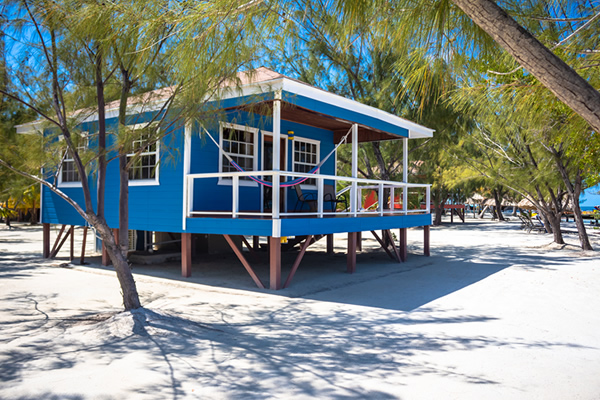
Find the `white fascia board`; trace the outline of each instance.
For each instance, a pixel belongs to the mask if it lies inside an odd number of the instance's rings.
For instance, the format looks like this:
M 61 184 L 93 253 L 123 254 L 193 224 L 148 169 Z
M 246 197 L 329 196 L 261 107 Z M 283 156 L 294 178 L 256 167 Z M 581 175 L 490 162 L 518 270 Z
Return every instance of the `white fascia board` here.
M 410 138 L 425 137 L 432 137 L 434 130 L 423 126 L 381 110 L 335 94 L 292 80 L 284 78 L 280 78 L 283 82 L 283 90 L 339 106 L 358 113 L 369 116 L 406 129 L 411 132 Z
M 234 88 L 225 88 L 217 95 L 206 100 L 209 101 L 222 100 L 284 90 L 288 92 L 321 101 L 341 107 L 357 113 L 376 118 L 396 126 L 409 130 L 409 138 L 428 138 L 433 136 L 433 130 L 413 122 L 378 109 L 297 81 L 282 77 L 257 83 L 250 83 Z M 157 100 L 146 104 L 133 106 L 128 108 L 128 116 L 143 112 L 150 112 L 160 110 L 163 106 L 165 101 Z M 41 128 L 42 122 L 38 121 L 17 126 L 17 133 L 29 133 L 37 128 Z M 118 117 L 118 107 L 106 109 L 106 119 Z M 98 117 L 96 112 L 80 122 L 91 122 L 96 121 Z

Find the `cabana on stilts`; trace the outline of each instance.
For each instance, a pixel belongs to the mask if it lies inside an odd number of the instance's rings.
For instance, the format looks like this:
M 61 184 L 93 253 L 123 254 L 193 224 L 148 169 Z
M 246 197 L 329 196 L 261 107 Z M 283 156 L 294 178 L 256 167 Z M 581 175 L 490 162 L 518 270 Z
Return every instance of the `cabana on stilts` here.
M 430 205 L 430 185 L 408 183 L 408 139 L 432 137 L 432 130 L 386 112 L 322 90 L 264 68 L 260 68 L 252 73 L 240 73 L 241 86 L 224 90 L 214 104 L 220 111 L 218 120 L 187 125 L 169 132 L 169 145 L 179 148 L 183 157 L 166 163 L 166 139 L 143 154 L 143 164 L 134 164 L 130 179 L 130 225 L 133 241 L 144 249 L 153 248 L 157 240 L 148 239 L 149 232 L 170 234 L 164 242 L 181 240 L 181 272 L 184 277 L 191 277 L 194 239 L 221 236 L 231 248 L 258 287 L 266 287 L 243 254 L 242 244 L 255 251 L 261 237 L 267 237 L 270 269 L 268 288 L 277 290 L 289 285 L 309 245 L 318 239 L 326 237 L 328 253 L 333 251 L 333 234 L 347 234 L 347 271 L 352 274 L 356 269 L 356 253 L 362 231 L 371 231 L 389 255 L 400 262 L 407 258 L 407 228 L 424 227 L 424 255 L 429 255 L 430 210 L 420 208 L 420 201 Z M 403 140 L 403 182 L 358 178 L 358 143 L 384 140 Z M 42 221 L 44 225 L 44 249 L 50 249 L 50 224 L 86 225 L 79 215 L 64 201 L 44 187 L 42 191 Z M 119 182 L 117 161 L 110 161 L 107 172 L 106 217 L 110 227 L 118 227 L 118 192 Z M 283 282 L 281 274 L 282 238 L 291 238 L 302 246 L 288 277 Z M 80 184 L 74 179 L 67 157 L 61 166 L 59 188 L 79 201 Z M 348 142 L 352 147 L 351 176 L 338 176 L 337 146 Z M 364 209 L 363 192 L 375 191 L 379 200 L 376 209 Z M 153 112 L 134 111 L 132 106 L 131 125 L 152 120 Z M 92 116 L 81 124 L 82 129 L 93 132 L 96 117 Z M 111 113 L 118 105 L 107 105 L 107 112 L 116 126 L 116 115 Z M 33 123 L 19 126 L 19 133 L 35 129 Z M 91 174 L 87 178 L 92 189 L 96 190 L 95 177 Z M 399 229 L 399 244 L 394 241 L 391 229 Z M 401 194 L 401 208 L 393 202 Z M 417 199 L 409 209 L 409 197 Z M 154 113 L 159 112 L 161 105 L 156 103 Z

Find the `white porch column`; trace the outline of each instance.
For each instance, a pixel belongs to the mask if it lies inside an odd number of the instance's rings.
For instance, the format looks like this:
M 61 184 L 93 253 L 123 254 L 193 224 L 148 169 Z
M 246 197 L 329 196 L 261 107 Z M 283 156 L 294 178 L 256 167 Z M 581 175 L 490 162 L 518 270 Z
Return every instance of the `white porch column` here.
M 352 177 L 357 179 L 358 175 L 358 125 L 353 123 L 352 128 Z M 353 216 L 357 216 L 357 182 L 353 181 L 352 183 L 351 190 L 350 210 Z
M 403 181 L 406 185 L 408 178 L 408 138 L 403 138 Z M 403 189 L 403 206 L 402 208 L 405 213 L 407 211 L 408 199 L 408 188 L 405 186 Z
M 280 162 L 280 156 L 281 150 L 280 146 L 281 130 L 281 101 L 277 99 L 273 101 L 273 171 L 279 172 L 281 167 Z M 273 219 L 279 219 L 280 215 L 280 211 L 279 207 L 280 203 L 280 178 L 279 174 L 274 174 L 272 180 L 273 185 L 272 196 L 272 207 Z
M 192 122 L 188 122 L 185 126 L 184 131 L 184 148 L 183 171 L 183 193 L 182 226 L 182 230 L 186 231 L 186 223 L 190 208 L 190 202 L 192 201 L 193 197 L 192 193 L 190 192 L 189 181 L 187 177 L 190 172 L 191 168 L 191 142 L 192 126 Z

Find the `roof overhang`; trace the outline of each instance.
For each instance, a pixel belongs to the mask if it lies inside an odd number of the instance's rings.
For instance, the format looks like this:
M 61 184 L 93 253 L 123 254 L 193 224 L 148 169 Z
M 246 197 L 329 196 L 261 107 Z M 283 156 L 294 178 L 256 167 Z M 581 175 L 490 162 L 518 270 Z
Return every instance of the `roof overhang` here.
M 405 138 L 428 138 L 433 136 L 434 130 L 381 110 L 292 79 L 279 75 L 276 78 L 223 88 L 214 98 L 209 100 L 217 109 L 246 109 L 262 114 L 271 113 L 273 101 L 282 100 L 281 119 L 333 131 L 338 141 L 354 123 L 359 125 L 359 142 L 390 140 Z M 128 115 L 161 110 L 166 100 L 158 97 L 143 104 L 132 104 L 128 109 Z M 41 120 L 17 126 L 17 133 L 29 133 L 43 128 L 45 124 Z M 107 119 L 118 117 L 118 102 L 107 105 L 105 114 Z M 81 116 L 81 123 L 97 121 L 97 113 L 90 112 Z

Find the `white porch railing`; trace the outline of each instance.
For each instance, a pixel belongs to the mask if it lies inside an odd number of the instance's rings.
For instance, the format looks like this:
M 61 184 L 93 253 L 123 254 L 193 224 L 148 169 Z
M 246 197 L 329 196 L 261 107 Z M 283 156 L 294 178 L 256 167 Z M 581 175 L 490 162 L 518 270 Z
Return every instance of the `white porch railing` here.
M 235 218 L 242 216 L 269 217 L 276 219 L 288 216 L 312 216 L 320 218 L 332 215 L 338 216 L 345 215 L 349 216 L 368 215 L 405 215 L 413 213 L 430 213 L 429 208 L 421 209 L 420 205 L 415 209 L 408 209 L 407 198 L 409 189 L 425 190 L 425 204 L 430 204 L 430 184 L 418 184 L 347 177 L 331 175 L 322 175 L 283 171 L 250 171 L 248 172 L 235 172 L 188 174 L 186 178 L 186 187 L 184 191 L 184 215 L 188 218 L 197 215 L 220 215 Z M 232 182 L 232 205 L 231 210 L 215 211 L 193 210 L 194 181 L 198 179 L 209 179 L 213 178 L 230 178 Z M 306 212 L 290 212 L 280 209 L 279 191 L 286 176 L 290 180 L 300 177 L 310 178 L 316 180 L 316 195 L 317 210 Z M 257 211 L 240 211 L 239 186 L 240 178 L 247 176 L 259 176 L 263 179 L 268 176 L 272 177 L 273 186 L 272 195 L 272 208 L 271 212 Z M 338 192 L 337 196 L 350 190 L 349 208 L 342 211 L 324 211 L 324 199 L 324 180 L 348 183 L 347 187 Z M 379 199 L 383 199 L 386 188 L 390 190 L 389 199 L 389 209 L 384 208 L 388 201 L 379 201 L 376 210 L 367 210 L 363 208 L 362 195 L 363 190 L 376 190 Z M 394 203 L 395 193 L 400 189 L 403 195 L 402 208 L 397 210 Z

